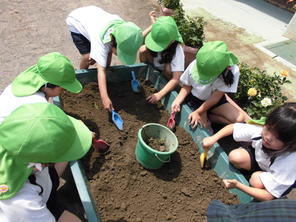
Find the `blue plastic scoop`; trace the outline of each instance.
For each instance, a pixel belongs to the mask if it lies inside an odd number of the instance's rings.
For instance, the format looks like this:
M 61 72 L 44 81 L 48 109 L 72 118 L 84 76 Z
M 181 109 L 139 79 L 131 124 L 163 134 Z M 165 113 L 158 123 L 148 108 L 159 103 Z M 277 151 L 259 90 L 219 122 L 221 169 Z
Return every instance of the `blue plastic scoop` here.
M 141 91 L 141 86 L 138 80 L 136 79 L 134 71 L 131 71 L 132 80 L 131 81 L 131 85 L 133 92 L 138 93 Z
M 119 130 L 123 130 L 123 121 L 119 114 L 113 110 L 112 111 L 112 120 L 113 122 Z

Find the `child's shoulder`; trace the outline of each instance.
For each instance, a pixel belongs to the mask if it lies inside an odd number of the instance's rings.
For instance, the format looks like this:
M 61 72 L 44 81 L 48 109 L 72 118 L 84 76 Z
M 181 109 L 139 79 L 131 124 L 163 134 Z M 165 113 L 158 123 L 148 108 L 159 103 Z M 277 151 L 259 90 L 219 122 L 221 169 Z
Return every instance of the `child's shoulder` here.
M 235 123 L 233 126 L 233 132 L 234 136 L 238 138 L 242 137 L 246 137 L 250 139 L 254 137 L 260 136 L 263 128 L 261 125 L 254 124 L 242 123 Z

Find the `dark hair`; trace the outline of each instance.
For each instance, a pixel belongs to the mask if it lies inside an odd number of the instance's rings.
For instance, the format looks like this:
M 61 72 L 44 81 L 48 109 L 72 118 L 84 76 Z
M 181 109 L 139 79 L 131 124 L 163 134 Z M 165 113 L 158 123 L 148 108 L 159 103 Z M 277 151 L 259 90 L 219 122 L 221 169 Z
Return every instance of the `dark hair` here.
M 296 103 L 294 102 L 289 102 L 291 103 L 286 103 L 274 109 L 267 117 L 267 119 L 265 125 L 273 132 L 277 134 L 279 140 L 281 140 L 284 144 L 284 149 L 278 151 L 272 152 L 277 156 L 284 152 L 295 152 L 296 150 Z
M 159 62 L 160 64 L 169 63 L 172 61 L 174 54 L 175 56 L 177 46 L 179 43 L 178 41 L 174 41 L 171 45 L 164 50 L 160 52 L 160 54 L 161 58 Z M 154 58 L 155 57 L 157 56 L 157 52 L 151 51 L 153 50 L 148 49 Z
M 42 195 L 43 191 L 44 191 L 42 186 L 36 182 L 36 178 L 34 174 L 31 174 L 28 178 L 29 182 L 34 185 L 39 186 L 41 190 L 39 194 L 40 195 Z
M 117 48 L 117 43 L 115 38 L 112 34 L 111 36 L 111 47 Z
M 49 83 L 44 84 L 43 86 L 41 86 L 39 90 L 40 90 L 44 87 L 47 88 L 51 88 L 52 89 L 56 87 L 57 87 L 59 86 Z
M 226 85 L 231 86 L 233 84 L 234 80 L 234 76 L 231 69 L 229 68 L 231 67 L 226 67 L 220 75 L 222 76 L 223 80 Z

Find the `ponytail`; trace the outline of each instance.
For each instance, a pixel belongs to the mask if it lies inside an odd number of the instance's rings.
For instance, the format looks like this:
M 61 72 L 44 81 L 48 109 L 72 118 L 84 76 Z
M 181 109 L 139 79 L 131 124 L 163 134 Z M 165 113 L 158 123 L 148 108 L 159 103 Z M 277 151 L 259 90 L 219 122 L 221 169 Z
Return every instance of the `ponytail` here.
M 226 67 L 222 73 L 221 74 L 225 84 L 229 86 L 231 86 L 233 84 L 234 80 L 234 76 L 230 68 L 231 67 Z

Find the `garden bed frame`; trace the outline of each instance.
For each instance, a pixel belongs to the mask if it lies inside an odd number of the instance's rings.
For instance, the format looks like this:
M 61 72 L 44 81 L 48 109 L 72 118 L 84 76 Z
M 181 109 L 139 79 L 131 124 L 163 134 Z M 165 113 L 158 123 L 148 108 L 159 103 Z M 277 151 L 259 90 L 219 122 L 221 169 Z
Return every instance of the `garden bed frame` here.
M 150 81 L 158 91 L 165 86 L 166 80 L 160 75 L 159 71 L 155 70 L 152 66 L 140 63 L 130 66 L 113 66 L 108 68 L 107 73 L 107 81 L 111 82 L 130 81 L 130 72 L 133 70 L 138 78 L 142 78 Z M 71 171 L 84 209 L 89 222 L 100 222 L 101 220 L 99 215 L 96 211 L 95 205 L 87 184 L 87 180 L 81 164 L 77 160 L 70 163 Z M 242 174 L 229 163 L 227 154 L 223 150 L 217 142 L 212 149 L 208 153 L 208 159 L 210 162 L 212 167 L 219 177 L 223 179 L 236 179 L 246 185 L 250 185 Z M 184 129 L 188 133 L 189 133 L 196 144 L 198 148 L 198 153 L 203 151 L 201 144 L 202 139 L 211 135 L 206 128 L 200 128 L 192 129 L 188 123 L 188 116 L 191 112 L 191 110 L 188 106 L 183 104 L 180 114 L 177 115 L 176 120 L 176 124 Z M 86 70 L 76 70 L 76 75 L 79 81 L 84 85 L 90 82 L 97 82 L 97 69 L 88 69 Z M 161 100 L 164 106 L 164 108 L 170 112 L 170 108 L 172 103 L 178 94 L 176 91 L 173 91 Z M 230 192 L 235 193 L 238 197 L 241 203 L 247 203 L 253 200 L 252 197 L 237 189 L 231 189 Z M 62 102 L 59 97 L 54 97 L 54 103 L 62 108 Z

